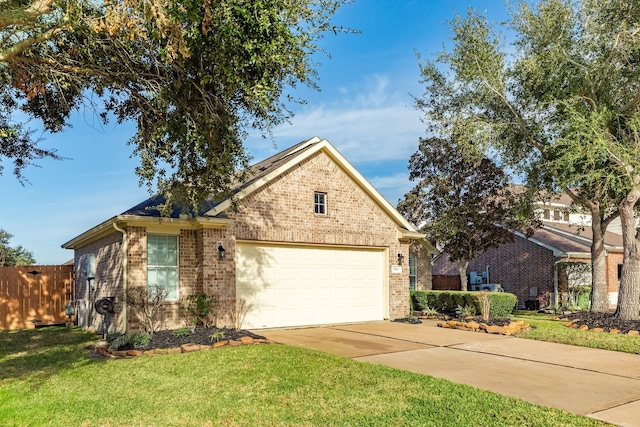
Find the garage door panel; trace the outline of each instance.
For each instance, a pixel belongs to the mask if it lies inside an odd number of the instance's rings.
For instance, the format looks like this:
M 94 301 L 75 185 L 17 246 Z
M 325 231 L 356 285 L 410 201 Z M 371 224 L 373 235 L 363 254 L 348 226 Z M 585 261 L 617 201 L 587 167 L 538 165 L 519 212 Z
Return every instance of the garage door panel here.
M 367 250 L 333 247 L 281 246 L 255 243 L 239 242 L 236 249 L 237 265 L 236 280 L 237 298 L 245 300 L 254 307 L 247 313 L 243 327 L 251 328 L 280 327 L 377 320 L 384 319 L 385 252 L 381 250 Z

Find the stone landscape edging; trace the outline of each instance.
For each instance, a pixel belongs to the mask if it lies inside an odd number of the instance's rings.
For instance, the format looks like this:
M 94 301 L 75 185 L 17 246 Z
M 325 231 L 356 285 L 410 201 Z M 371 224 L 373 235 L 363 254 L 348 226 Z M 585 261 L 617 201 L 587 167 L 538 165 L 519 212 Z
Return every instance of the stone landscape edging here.
M 450 320 L 445 322 L 438 322 L 436 326 L 446 328 L 464 330 L 475 332 L 480 332 L 510 336 L 530 328 L 530 325 L 522 321 L 511 322 L 507 325 L 503 326 L 485 324 L 474 321 L 468 321 Z
M 599 333 L 621 334 L 619 329 L 611 329 L 607 331 L 603 328 L 591 328 L 587 325 L 582 325 L 578 326 L 577 323 L 580 319 L 576 319 L 565 323 L 564 326 L 574 329 L 582 330 L 586 330 Z M 640 331 L 634 330 L 630 330 L 624 335 L 635 336 L 640 336 Z

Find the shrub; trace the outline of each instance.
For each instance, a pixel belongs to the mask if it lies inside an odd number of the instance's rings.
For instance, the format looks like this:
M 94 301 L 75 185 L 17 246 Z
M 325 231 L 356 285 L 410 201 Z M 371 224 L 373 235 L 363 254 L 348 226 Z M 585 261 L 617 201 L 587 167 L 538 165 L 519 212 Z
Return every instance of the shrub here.
M 488 295 L 490 306 L 490 313 L 491 317 L 508 317 L 513 311 L 517 302 L 517 298 L 516 295 L 510 293 L 494 292 L 489 292 Z
M 149 289 L 145 287 L 133 287 L 127 289 L 125 296 L 126 302 L 141 322 L 144 330 L 147 334 L 151 335 L 159 328 L 161 321 L 160 314 L 160 310 L 169 292 L 160 287 L 156 287 Z
M 179 328 L 174 330 L 172 333 L 173 336 L 177 338 L 181 338 L 184 337 L 189 336 L 191 332 L 189 328 L 187 327 L 182 327 L 184 328 Z
M 112 350 L 118 350 L 123 348 L 129 345 L 129 344 L 135 348 L 141 349 L 146 348 L 149 344 L 152 338 L 151 334 L 145 333 L 135 333 L 131 334 L 115 334 L 108 337 L 109 347 Z
M 107 342 L 108 340 L 110 350 L 117 350 L 129 344 L 129 335 L 121 333 L 116 334 L 112 334 L 107 337 Z
M 200 292 L 195 294 L 187 296 L 186 300 L 184 302 L 183 310 L 186 315 L 191 318 L 191 322 L 193 326 L 201 325 L 208 328 L 212 323 L 212 318 L 214 317 L 215 311 L 218 301 L 216 297 L 208 295 L 204 292 Z
M 419 311 L 431 308 L 436 310 L 440 313 L 451 315 L 455 315 L 457 307 L 473 307 L 478 312 L 482 313 L 482 305 L 478 298 L 480 297 L 479 293 L 474 291 L 411 291 L 411 296 L 415 309 Z M 490 317 L 507 317 L 512 313 L 518 298 L 514 294 L 498 292 L 488 292 L 487 296 L 490 307 Z
M 149 344 L 152 338 L 151 334 L 145 333 L 135 333 L 130 335 L 130 341 L 132 345 L 136 348 L 141 349 L 146 348 Z
M 455 310 L 457 318 L 458 317 L 466 317 L 475 316 L 476 314 L 476 309 L 474 305 L 466 305 L 464 306 L 458 305 Z
M 225 332 L 222 330 L 218 330 L 210 335 L 210 341 L 213 342 L 218 342 L 223 339 L 225 338 Z

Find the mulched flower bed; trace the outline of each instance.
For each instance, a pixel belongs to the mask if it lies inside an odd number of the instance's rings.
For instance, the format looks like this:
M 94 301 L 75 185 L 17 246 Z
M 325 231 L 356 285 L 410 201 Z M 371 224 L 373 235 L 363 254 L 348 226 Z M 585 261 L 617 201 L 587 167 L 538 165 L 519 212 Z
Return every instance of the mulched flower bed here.
M 163 330 L 155 332 L 149 345 L 148 349 L 166 348 L 179 347 L 184 344 L 191 344 L 210 345 L 216 341 L 210 338 L 215 332 L 221 332 L 225 335 L 219 340 L 231 340 L 238 341 L 243 337 L 250 337 L 254 339 L 265 339 L 264 336 L 258 335 L 246 330 L 238 330 L 226 328 L 197 328 L 186 337 L 177 337 L 173 335 L 174 330 Z
M 562 317 L 570 321 L 579 327 L 584 325 L 591 329 L 601 328 L 605 331 L 617 330 L 620 334 L 625 334 L 631 331 L 640 331 L 640 320 L 635 320 L 631 321 L 627 320 L 621 320 L 614 317 L 613 313 L 600 313 L 584 312 L 580 311 Z
M 164 349 L 180 347 L 185 344 L 208 345 L 213 345 L 216 341 L 211 339 L 212 335 L 219 332 L 224 334 L 218 338 L 219 341 L 224 340 L 239 341 L 243 337 L 250 337 L 254 339 L 265 339 L 265 337 L 260 335 L 255 334 L 247 330 L 237 330 L 229 328 L 209 328 L 199 327 L 185 336 L 174 336 L 175 330 L 161 330 L 155 332 L 148 346 L 143 350 Z M 118 349 L 119 350 L 134 350 L 133 345 L 129 344 Z

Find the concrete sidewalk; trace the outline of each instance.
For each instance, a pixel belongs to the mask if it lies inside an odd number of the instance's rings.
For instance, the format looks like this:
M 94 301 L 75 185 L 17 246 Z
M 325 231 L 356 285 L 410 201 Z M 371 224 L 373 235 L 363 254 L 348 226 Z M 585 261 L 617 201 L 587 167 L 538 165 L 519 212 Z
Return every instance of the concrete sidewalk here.
M 314 349 L 357 360 L 369 362 L 429 375 L 515 397 L 534 403 L 561 409 L 621 426 L 640 427 L 640 355 L 636 355 L 480 333 L 438 328 L 434 320 L 415 325 L 392 322 L 380 322 L 298 329 L 269 330 L 260 332 L 275 342 Z

